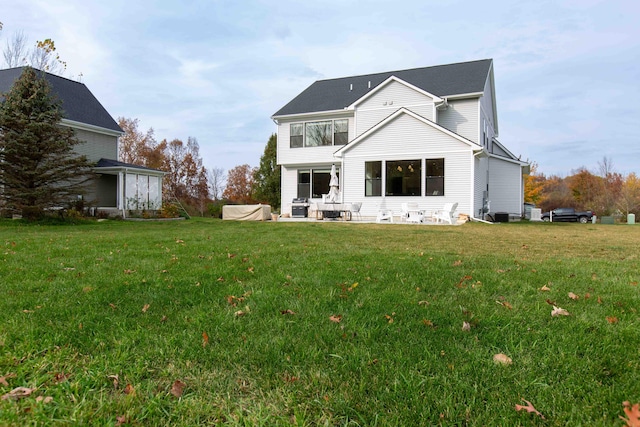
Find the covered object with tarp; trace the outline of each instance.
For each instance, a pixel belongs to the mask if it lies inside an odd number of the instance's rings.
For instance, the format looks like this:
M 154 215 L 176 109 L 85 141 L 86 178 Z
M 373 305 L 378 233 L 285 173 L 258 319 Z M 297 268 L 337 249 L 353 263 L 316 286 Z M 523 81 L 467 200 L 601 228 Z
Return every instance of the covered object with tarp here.
M 263 221 L 271 219 L 271 209 L 270 205 L 264 205 L 261 204 L 257 205 L 224 205 L 222 211 L 223 220 L 244 220 Z

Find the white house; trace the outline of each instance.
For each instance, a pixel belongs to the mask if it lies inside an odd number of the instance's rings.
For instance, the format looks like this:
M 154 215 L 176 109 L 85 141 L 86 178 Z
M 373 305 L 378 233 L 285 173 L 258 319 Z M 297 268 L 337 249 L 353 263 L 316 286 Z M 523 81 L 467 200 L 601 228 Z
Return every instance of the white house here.
M 283 213 L 290 211 L 293 198 L 304 198 L 317 203 L 329 189 L 329 172 L 334 163 L 338 171 L 343 202 L 362 202 L 361 215 L 375 217 L 380 209 L 389 209 L 399 215 L 402 203 L 415 202 L 426 211 L 440 210 L 445 203 L 458 203 L 457 212 L 483 219 L 483 207 L 490 206 L 491 213 L 502 212 L 520 216 L 523 209 L 524 186 L 523 173 L 528 173 L 529 165 L 514 155 L 498 141 L 498 123 L 495 94 L 493 60 L 476 61 L 316 81 L 272 116 L 278 127 L 277 163 L 281 166 L 282 178 L 281 188 Z

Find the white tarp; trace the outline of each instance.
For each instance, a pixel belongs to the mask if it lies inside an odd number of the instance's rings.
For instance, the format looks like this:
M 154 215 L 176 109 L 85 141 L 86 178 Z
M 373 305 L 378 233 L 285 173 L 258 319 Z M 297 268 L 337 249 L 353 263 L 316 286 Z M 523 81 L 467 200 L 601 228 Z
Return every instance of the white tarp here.
M 247 220 L 262 221 L 271 219 L 271 209 L 270 205 L 226 205 L 222 207 L 223 220 Z

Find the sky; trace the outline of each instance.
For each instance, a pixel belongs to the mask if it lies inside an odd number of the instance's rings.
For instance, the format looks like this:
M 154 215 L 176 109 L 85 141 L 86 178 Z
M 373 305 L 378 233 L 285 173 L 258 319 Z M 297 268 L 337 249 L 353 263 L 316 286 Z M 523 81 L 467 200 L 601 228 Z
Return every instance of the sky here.
M 640 3 L 636 0 L 437 1 L 427 0 L 316 0 L 312 1 L 270 0 L 183 0 L 179 1 L 123 0 L 3 0 L 0 9 L 0 47 L 21 30 L 33 46 L 37 40 L 53 39 L 60 58 L 68 64 L 63 76 L 84 82 L 113 117 L 138 118 L 140 130 L 154 129 L 156 140 L 197 138 L 205 167 L 227 170 L 242 164 L 257 166 L 270 135 L 278 130 L 270 116 L 316 80 L 492 58 L 494 65 L 500 142 L 521 159 L 536 163 L 541 174 L 567 176 L 582 167 L 596 173 L 606 157 L 618 173 L 640 172 L 640 90 Z

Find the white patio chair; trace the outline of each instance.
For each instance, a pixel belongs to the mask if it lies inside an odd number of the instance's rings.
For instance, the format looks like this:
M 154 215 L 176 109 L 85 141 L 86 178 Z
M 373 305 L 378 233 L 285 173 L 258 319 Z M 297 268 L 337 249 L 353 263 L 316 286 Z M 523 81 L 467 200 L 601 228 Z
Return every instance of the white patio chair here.
M 381 209 L 378 213 L 376 218 L 376 222 L 378 223 L 385 222 L 393 223 L 393 212 L 390 210 L 385 209 Z
M 408 203 L 401 203 L 401 210 L 400 217 L 400 221 L 403 222 L 407 221 L 407 220 L 409 216 L 409 210 Z
M 407 216 L 406 221 L 408 222 L 417 223 L 421 223 L 423 220 L 424 216 L 417 203 L 407 203 Z
M 445 203 L 443 209 L 439 210 L 434 213 L 433 218 L 439 223 L 440 221 L 448 223 L 452 225 L 454 220 L 454 213 L 457 208 L 458 203 Z
M 351 210 L 352 220 L 354 216 L 356 216 L 361 220 L 362 218 L 360 212 L 362 202 L 351 203 Z

